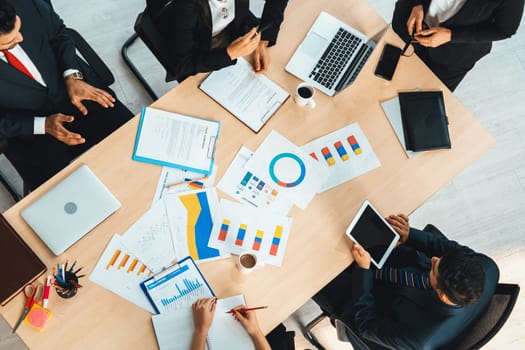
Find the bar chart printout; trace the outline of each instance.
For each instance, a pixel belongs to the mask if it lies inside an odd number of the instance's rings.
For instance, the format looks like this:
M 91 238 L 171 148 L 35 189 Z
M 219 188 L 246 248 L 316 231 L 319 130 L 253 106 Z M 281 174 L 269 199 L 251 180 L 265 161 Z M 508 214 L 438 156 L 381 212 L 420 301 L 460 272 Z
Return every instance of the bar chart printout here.
M 198 299 L 215 296 L 192 259 L 188 257 L 164 271 L 154 276 L 150 279 L 144 282 L 143 286 L 153 304 L 160 314 L 169 313 L 180 308 L 190 306 Z

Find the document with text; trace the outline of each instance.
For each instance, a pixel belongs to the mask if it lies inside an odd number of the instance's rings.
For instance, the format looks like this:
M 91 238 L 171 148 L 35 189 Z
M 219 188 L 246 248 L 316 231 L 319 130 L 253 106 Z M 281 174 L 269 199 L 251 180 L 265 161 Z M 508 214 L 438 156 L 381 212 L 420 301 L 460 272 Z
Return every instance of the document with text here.
M 255 73 L 250 63 L 244 59 L 240 58 L 235 65 L 229 66 L 213 72 L 201 83 L 200 88 L 203 91 L 237 118 L 255 132 L 258 132 L 263 126 L 276 112 L 287 99 L 289 96 L 288 92 L 264 75 Z
M 132 159 L 145 162 L 211 175 L 214 159 L 214 153 L 221 123 L 217 121 L 203 119 L 155 109 L 144 107 L 141 113 Z

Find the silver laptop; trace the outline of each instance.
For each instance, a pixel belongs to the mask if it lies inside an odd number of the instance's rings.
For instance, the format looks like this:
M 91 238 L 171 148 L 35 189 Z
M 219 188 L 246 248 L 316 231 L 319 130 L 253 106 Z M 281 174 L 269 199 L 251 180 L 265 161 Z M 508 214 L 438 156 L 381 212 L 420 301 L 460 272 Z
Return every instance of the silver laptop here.
M 119 208 L 121 204 L 106 187 L 87 166 L 83 165 L 21 212 L 22 217 L 44 242 L 55 255 L 59 255 L 100 223 Z
M 376 44 L 363 34 L 341 21 L 325 12 L 321 12 L 319 16 L 285 68 L 288 72 L 309 83 L 325 94 L 332 96 L 341 91 L 354 81 L 371 54 Z

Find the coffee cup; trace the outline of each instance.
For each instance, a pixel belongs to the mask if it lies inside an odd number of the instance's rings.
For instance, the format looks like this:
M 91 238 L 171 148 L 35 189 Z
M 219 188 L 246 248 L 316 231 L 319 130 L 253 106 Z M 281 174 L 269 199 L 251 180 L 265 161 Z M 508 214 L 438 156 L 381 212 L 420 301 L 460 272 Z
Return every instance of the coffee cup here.
M 295 93 L 295 100 L 298 105 L 302 107 L 307 106 L 312 109 L 315 108 L 316 104 L 314 100 L 314 94 L 315 90 L 313 86 L 307 83 L 303 82 L 297 86 Z
M 250 273 L 254 270 L 264 266 L 264 262 L 260 261 L 256 254 L 249 252 L 244 252 L 238 256 L 237 262 L 237 266 L 240 272 L 244 274 Z

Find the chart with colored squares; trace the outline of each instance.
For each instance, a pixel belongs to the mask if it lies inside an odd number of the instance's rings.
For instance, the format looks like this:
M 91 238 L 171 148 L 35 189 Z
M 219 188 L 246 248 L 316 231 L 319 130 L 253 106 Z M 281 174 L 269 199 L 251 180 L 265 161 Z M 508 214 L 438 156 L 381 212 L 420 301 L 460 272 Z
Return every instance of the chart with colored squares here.
M 150 270 L 132 254 L 128 251 L 122 243 L 120 235 L 114 235 L 110 242 L 103 253 L 90 276 L 90 280 L 154 314 L 154 310 L 146 297 L 140 288 L 139 284 L 154 274 Z
M 300 208 L 304 209 L 318 192 L 321 188 L 325 179 L 328 174 L 328 170 L 317 162 L 301 149 L 276 131 L 271 131 L 252 157 L 248 161 L 246 165 L 246 169 L 255 174 L 259 174 L 266 182 L 270 183 L 287 197 L 291 201 Z
M 260 177 L 244 168 L 245 165 L 252 155 L 254 153 L 245 147 L 241 148 L 219 182 L 218 188 L 239 201 L 247 203 L 256 207 L 266 208 L 280 214 L 288 213 L 292 206 L 292 202 L 282 195 L 281 191 L 276 186 L 272 186 L 271 183 L 265 181 Z
M 278 266 L 281 266 L 285 251 L 291 225 L 291 219 L 288 217 L 278 217 L 271 212 L 266 210 L 256 209 L 253 207 L 222 199 L 220 203 L 219 209 L 210 238 L 209 245 L 216 248 L 236 254 L 240 254 L 246 251 L 250 251 L 258 255 L 259 258 L 266 263 Z
M 306 152 L 314 159 L 325 166 L 328 170 L 328 176 L 322 187 L 322 191 L 330 189 L 365 173 L 380 166 L 380 163 L 365 135 L 357 123 L 354 123 L 315 140 L 303 146 L 302 149 Z
M 182 193 L 167 193 L 164 197 L 165 206 L 168 216 L 173 243 L 177 259 L 179 260 L 189 255 L 196 261 L 213 259 L 230 256 L 229 255 L 214 248 L 209 247 L 208 244 L 213 225 L 213 218 L 217 210 L 218 204 L 218 199 L 215 187 L 203 190 L 193 191 Z

